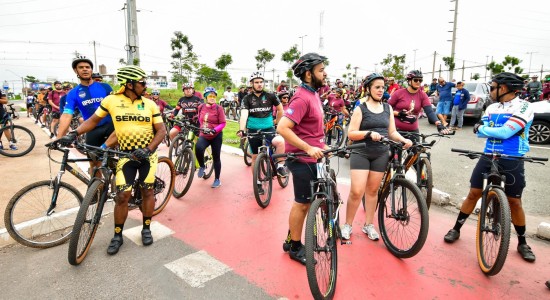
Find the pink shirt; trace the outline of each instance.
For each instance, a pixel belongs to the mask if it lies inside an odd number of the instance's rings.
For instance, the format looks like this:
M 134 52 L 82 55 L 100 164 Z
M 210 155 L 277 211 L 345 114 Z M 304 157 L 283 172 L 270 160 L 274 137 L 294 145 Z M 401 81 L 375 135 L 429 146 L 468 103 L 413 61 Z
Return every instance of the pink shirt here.
M 323 126 L 323 120 L 324 116 L 321 102 L 318 93 L 314 93 L 306 88 L 299 87 L 291 100 L 289 105 L 284 114 L 284 116 L 293 121 L 295 125 L 292 130 L 298 137 L 311 146 L 318 147 L 324 150 L 325 144 Z M 303 151 L 285 141 L 285 151 L 293 153 L 303 152 Z M 316 159 L 313 158 L 309 157 L 301 157 L 299 160 L 310 163 L 315 163 Z
M 341 108 L 345 107 L 345 103 L 343 99 L 342 98 L 338 98 L 334 97 L 333 98 L 329 98 L 329 100 L 328 104 L 330 108 L 334 110 L 339 112 L 343 112 L 343 109 Z
M 208 135 L 201 132 L 200 135 L 208 140 L 212 139 L 221 133 L 226 124 L 226 120 L 223 108 L 216 104 L 210 106 L 206 104 L 202 104 L 198 110 L 198 115 L 200 127 L 203 128 L 215 129 L 217 131 L 215 135 L 208 134 Z
M 428 97 L 425 92 L 419 89 L 416 93 L 412 94 L 405 88 L 396 91 L 391 97 L 388 102 L 393 108 L 393 110 L 398 112 L 403 110 L 410 111 L 412 115 L 418 116 L 423 107 L 431 105 Z M 412 131 L 418 129 L 418 120 L 412 124 L 402 122 L 397 118 L 395 118 L 395 125 L 398 130 L 408 131 Z

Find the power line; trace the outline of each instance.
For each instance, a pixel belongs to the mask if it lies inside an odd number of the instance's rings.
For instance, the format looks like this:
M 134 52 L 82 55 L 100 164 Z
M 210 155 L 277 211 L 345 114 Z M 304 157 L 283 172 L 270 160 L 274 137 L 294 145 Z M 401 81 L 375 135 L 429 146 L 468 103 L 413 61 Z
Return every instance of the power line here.
M 52 21 L 36 22 L 31 23 L 15 24 L 0 25 L 0 29 L 2 27 L 14 27 L 30 25 L 42 24 L 53 23 L 62 22 L 70 20 L 81 19 L 85 19 L 96 16 L 101 15 L 106 15 L 105 11 L 100 13 L 98 13 L 90 15 L 73 17 L 73 18 L 60 19 L 56 19 Z
M 86 44 L 87 45 L 89 43 L 76 43 L 58 42 L 45 42 L 31 41 L 27 41 L 9 40 L 0 40 L 0 43 L 15 43 L 34 44 L 49 44 L 68 45 L 82 45 Z
M 31 14 L 44 12 L 53 11 L 58 11 L 63 9 L 67 9 L 81 6 L 81 4 L 76 5 L 64 7 L 57 7 L 49 9 L 35 11 L 25 12 L 14 13 L 0 14 L 0 16 L 10 16 L 26 14 Z

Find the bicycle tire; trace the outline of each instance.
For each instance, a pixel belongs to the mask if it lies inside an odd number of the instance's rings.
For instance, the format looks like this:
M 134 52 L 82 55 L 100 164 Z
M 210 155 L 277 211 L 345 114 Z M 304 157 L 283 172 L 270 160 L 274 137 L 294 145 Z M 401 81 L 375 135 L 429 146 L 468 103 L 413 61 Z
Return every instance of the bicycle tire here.
M 290 171 L 289 174 L 287 176 L 283 177 L 279 175 L 277 175 L 277 180 L 281 188 L 286 188 L 288 185 L 290 177 Z
M 272 193 L 272 184 L 273 178 L 272 173 L 271 166 L 268 155 L 264 152 L 260 152 L 257 157 L 253 169 L 253 188 L 255 199 L 257 203 L 260 207 L 265 208 L 269 205 Z M 258 182 L 261 182 L 261 186 L 263 193 L 261 191 Z
M 337 277 L 337 242 L 336 227 L 332 223 L 328 214 L 328 205 L 326 199 L 319 197 L 312 202 L 307 215 L 305 233 L 305 245 L 306 267 L 308 282 L 312 295 L 314 299 L 332 299 L 335 292 Z
M 172 140 L 169 147 L 168 158 L 174 162 L 174 159 L 175 157 L 181 149 L 183 149 L 185 140 L 183 136 L 178 135 L 173 139 Z
M 205 173 L 203 177 L 204 180 L 210 178 L 214 170 L 214 166 L 212 153 L 211 148 L 209 145 L 205 150 L 204 157 L 204 161 Z
M 433 186 L 433 180 L 431 162 L 426 158 L 421 158 L 419 163 L 420 181 L 421 182 L 417 182 L 417 185 L 421 191 L 424 198 L 426 202 L 427 208 L 429 211 L 431 204 L 432 200 Z
M 251 166 L 252 164 L 252 157 L 250 153 L 249 152 L 249 144 L 248 139 L 241 139 L 241 141 L 240 146 L 243 152 L 243 158 L 244 162 L 247 166 Z
M 427 206 L 418 187 L 410 181 L 403 178 L 396 178 L 393 183 L 396 197 L 395 201 L 397 216 L 392 216 L 391 207 L 391 195 L 389 185 L 383 192 L 379 199 L 378 216 L 378 220 L 381 236 L 388 250 L 395 256 L 399 258 L 410 258 L 417 254 L 422 248 L 426 240 L 429 228 L 429 218 Z M 407 198 L 407 211 L 403 211 L 402 188 Z
M 476 234 L 476 249 L 479 265 L 483 273 L 489 276 L 497 275 L 501 270 L 506 260 L 510 241 L 510 234 L 511 220 L 509 203 L 505 194 L 500 188 L 493 188 L 487 193 L 486 204 L 481 207 Z M 485 224 L 482 225 L 481 216 L 485 214 Z M 491 227 L 489 231 L 482 230 L 486 226 Z M 488 253 L 490 249 L 497 253 Z M 498 242 L 498 245 L 493 244 Z
M 174 191 L 175 177 L 175 168 L 173 163 L 169 158 L 161 155 L 158 159 L 157 169 L 155 175 L 154 190 L 155 204 L 153 214 L 153 217 L 163 211 L 170 199 Z
M 36 248 L 50 248 L 61 244 L 67 241 L 70 237 L 75 216 L 78 209 L 83 200 L 82 194 L 73 186 L 64 182 L 60 182 L 56 202 L 56 210 L 48 216 L 46 213 L 51 204 L 54 189 L 51 186 L 52 182 L 49 180 L 43 180 L 27 185 L 20 190 L 10 199 L 5 210 L 4 217 L 4 221 L 6 229 L 11 237 L 16 241 L 24 246 Z M 42 219 L 42 222 L 36 221 Z
M 102 181 L 98 179 L 92 181 L 87 190 L 86 194 L 78 212 L 73 228 L 73 232 L 69 241 L 68 256 L 68 260 L 71 265 L 79 265 L 85 258 L 90 248 L 101 219 L 101 211 L 97 211 L 100 203 L 102 201 L 101 196 L 104 186 Z
M 15 141 L 18 148 L 17 150 L 9 150 L 0 149 L 0 154 L 9 157 L 20 157 L 25 155 L 29 153 L 34 148 L 36 141 L 34 134 L 28 129 L 22 126 L 13 124 L 13 131 L 10 125 L 0 129 L 0 136 L 5 136 L 5 131 L 11 131 L 11 142 Z
M 341 147 L 345 139 L 345 132 L 341 125 L 335 125 L 334 129 L 333 127 L 334 138 L 336 138 L 336 145 L 333 146 L 337 147 Z
M 184 149 L 179 151 L 179 152 L 174 163 L 176 174 L 176 178 L 173 190 L 173 195 L 178 199 L 184 196 L 188 191 L 192 183 L 194 176 L 196 168 L 195 163 L 195 155 L 190 147 L 184 147 Z

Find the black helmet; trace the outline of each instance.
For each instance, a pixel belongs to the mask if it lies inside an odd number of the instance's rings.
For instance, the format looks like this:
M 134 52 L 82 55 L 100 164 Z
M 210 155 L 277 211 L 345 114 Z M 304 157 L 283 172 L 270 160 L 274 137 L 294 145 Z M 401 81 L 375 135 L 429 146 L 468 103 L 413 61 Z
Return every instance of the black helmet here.
M 55 81 L 54 84 L 54 85 L 61 84 L 63 84 L 59 81 Z
M 278 98 L 281 99 L 283 99 L 281 98 L 285 95 L 287 95 L 288 97 L 289 93 L 286 89 L 284 89 L 280 91 L 277 95 Z
M 319 64 L 322 63 L 327 60 L 327 58 L 316 53 L 307 53 L 299 58 L 291 67 L 296 77 L 301 78 L 304 73 L 309 70 L 313 69 L 314 66 Z
M 524 85 L 524 79 L 521 77 L 513 73 L 506 72 L 502 72 L 502 73 L 495 75 L 492 79 L 492 81 L 497 83 L 498 84 L 506 85 L 510 91 L 514 91 L 523 89 Z
M 385 78 L 382 74 L 378 73 L 373 73 L 369 75 L 365 78 L 364 85 L 363 83 L 364 88 L 367 88 L 373 80 L 380 79 L 384 80 Z
M 421 71 L 417 70 L 413 70 L 409 72 L 406 77 L 407 80 L 410 80 L 414 78 L 423 78 L 423 75 Z
M 91 67 L 93 70 L 93 65 L 92 61 L 84 56 L 78 56 L 80 57 L 76 57 L 72 62 L 72 68 L 75 70 L 79 62 L 84 62 L 88 63 Z
M 92 73 L 92 76 L 90 77 L 95 78 L 103 78 L 101 74 L 99 73 Z

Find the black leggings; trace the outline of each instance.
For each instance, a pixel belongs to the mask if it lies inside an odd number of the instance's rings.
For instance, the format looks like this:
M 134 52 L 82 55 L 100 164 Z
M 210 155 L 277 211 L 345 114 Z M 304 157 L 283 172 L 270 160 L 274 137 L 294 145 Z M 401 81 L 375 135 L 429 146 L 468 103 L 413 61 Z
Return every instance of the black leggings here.
M 211 140 L 207 140 L 207 139 L 201 136 L 199 138 L 195 147 L 195 154 L 200 167 L 204 167 L 204 154 L 205 150 L 209 145 L 211 148 L 213 158 L 215 175 L 215 179 L 219 179 L 221 170 L 221 159 L 220 157 L 221 153 L 221 149 L 223 138 L 223 132 L 220 132 L 215 138 Z

